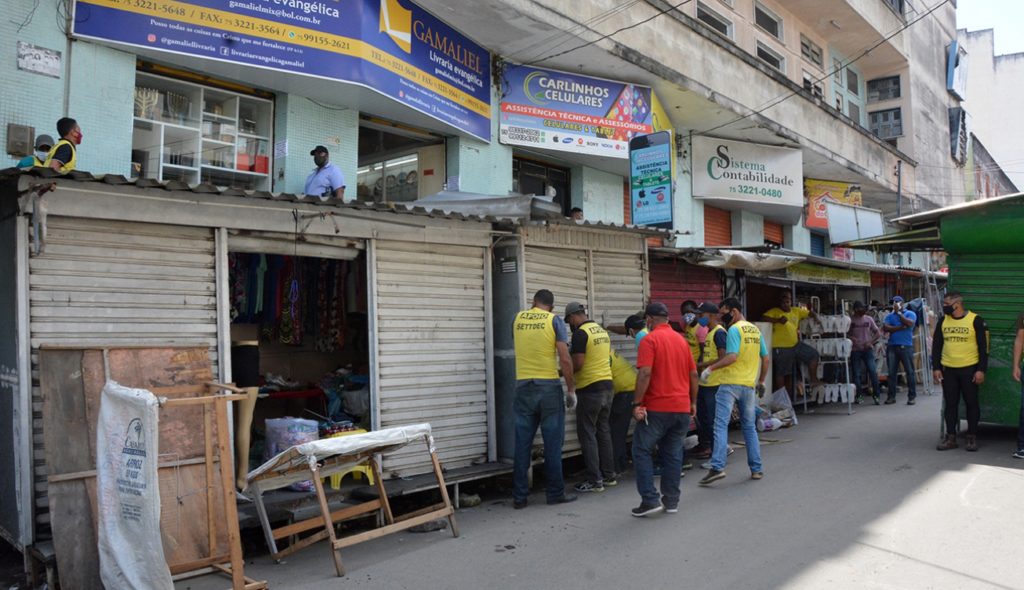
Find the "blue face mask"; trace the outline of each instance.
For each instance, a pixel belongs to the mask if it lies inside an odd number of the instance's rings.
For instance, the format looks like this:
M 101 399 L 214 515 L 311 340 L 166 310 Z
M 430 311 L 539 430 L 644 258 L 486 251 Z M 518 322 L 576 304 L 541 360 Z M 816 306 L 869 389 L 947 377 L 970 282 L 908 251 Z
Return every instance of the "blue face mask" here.
M 698 319 L 698 324 L 703 327 L 707 327 L 709 324 L 709 318 L 706 317 L 702 317 Z

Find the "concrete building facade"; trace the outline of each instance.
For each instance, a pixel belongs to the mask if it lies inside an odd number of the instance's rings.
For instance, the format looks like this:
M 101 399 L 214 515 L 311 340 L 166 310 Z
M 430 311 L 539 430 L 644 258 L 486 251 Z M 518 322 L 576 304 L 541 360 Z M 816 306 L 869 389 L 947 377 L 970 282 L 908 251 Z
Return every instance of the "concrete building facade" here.
M 797 150 L 802 158 L 801 178 L 833 182 L 859 197 L 857 204 L 882 211 L 884 218 L 953 203 L 964 193 L 964 163 L 954 158 L 947 121 L 961 100 L 946 89 L 947 49 L 956 39 L 955 2 L 906 3 L 901 0 L 692 0 L 676 6 L 664 1 L 485 0 L 473 3 L 423 0 L 421 7 L 489 53 L 493 66 L 488 77 L 490 138 L 466 132 L 373 92 L 372 87 L 227 60 L 202 58 L 160 48 L 70 34 L 74 8 L 79 31 L 88 9 L 109 5 L 103 0 L 33 4 L 1 0 L 10 17 L 0 24 L 0 81 L 5 89 L 0 113 L 5 123 L 33 127 L 36 133 L 52 133 L 58 116 L 74 116 L 86 131 L 78 167 L 94 173 L 138 174 L 280 192 L 300 192 L 312 166 L 309 149 L 324 144 L 348 181 L 347 200 L 408 201 L 448 187 L 483 194 L 553 191 L 565 209 L 582 207 L 588 219 L 605 222 L 631 222 L 628 160 L 506 145 L 500 137 L 502 72 L 518 64 L 648 86 L 663 106 L 676 139 L 677 160 L 673 212 L 677 246 L 733 245 L 758 247 L 768 241 L 796 251 L 829 255 L 828 228 L 809 223 L 806 215 L 779 214 L 738 201 L 693 194 L 693 176 L 704 164 L 691 161 L 693 139 L 702 137 Z M 165 121 L 153 127 L 139 112 L 139 89 L 217 97 L 252 105 L 257 116 L 201 122 L 226 125 L 219 133 L 179 131 Z M 196 147 L 170 154 L 167 137 Z M 410 8 L 406 1 L 383 0 L 379 7 Z M 153 145 L 157 127 L 165 140 L 156 150 Z M 9 143 L 7 125 L 0 127 L 0 140 Z M 345 3 L 374 8 L 375 1 Z

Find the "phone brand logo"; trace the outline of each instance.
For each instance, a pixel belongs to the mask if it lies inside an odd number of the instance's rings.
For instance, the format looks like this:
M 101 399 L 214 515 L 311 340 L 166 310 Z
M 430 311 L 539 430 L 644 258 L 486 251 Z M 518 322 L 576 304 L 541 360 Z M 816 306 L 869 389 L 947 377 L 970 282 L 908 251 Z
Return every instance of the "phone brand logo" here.
M 565 137 L 567 138 L 562 139 L 562 142 L 566 144 L 568 144 L 573 143 L 573 139 L 569 137 Z

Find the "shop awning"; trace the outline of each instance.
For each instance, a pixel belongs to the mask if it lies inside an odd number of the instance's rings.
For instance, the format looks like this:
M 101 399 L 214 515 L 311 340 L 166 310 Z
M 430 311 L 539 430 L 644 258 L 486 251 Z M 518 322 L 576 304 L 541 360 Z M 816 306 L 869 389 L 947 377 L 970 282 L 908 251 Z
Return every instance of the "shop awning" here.
M 698 256 L 697 265 L 723 269 L 740 269 L 758 271 L 768 271 L 784 269 L 806 259 L 801 256 L 784 255 L 725 249 L 706 251 Z
M 839 247 L 862 249 L 885 252 L 900 252 L 938 250 L 942 249 L 938 224 L 920 228 L 834 244 L 834 246 Z

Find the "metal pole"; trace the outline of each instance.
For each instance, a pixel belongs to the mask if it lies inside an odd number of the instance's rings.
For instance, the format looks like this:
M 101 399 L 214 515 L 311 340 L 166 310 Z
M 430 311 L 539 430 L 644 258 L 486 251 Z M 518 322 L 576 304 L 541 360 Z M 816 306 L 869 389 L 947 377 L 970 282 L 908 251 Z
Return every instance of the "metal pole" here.
M 897 186 L 897 218 L 902 217 L 902 160 L 898 160 L 896 168 Z

